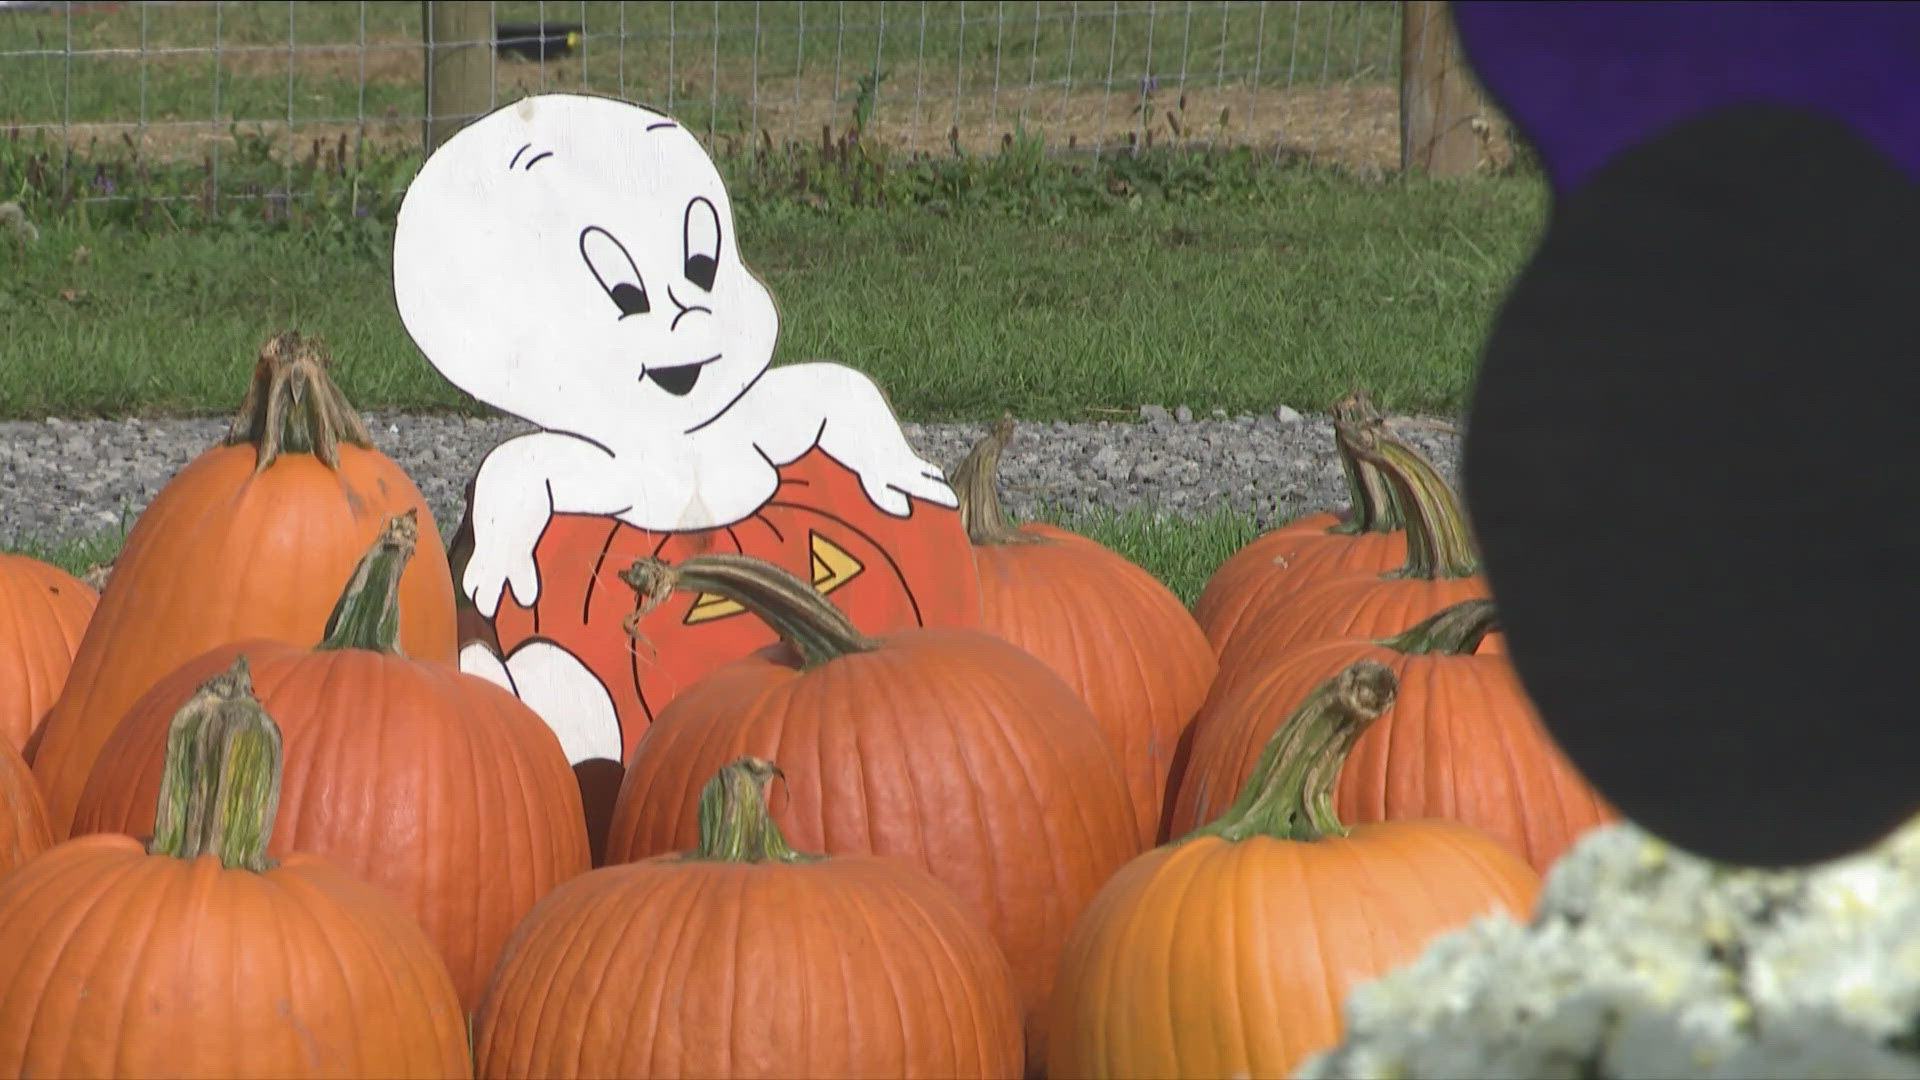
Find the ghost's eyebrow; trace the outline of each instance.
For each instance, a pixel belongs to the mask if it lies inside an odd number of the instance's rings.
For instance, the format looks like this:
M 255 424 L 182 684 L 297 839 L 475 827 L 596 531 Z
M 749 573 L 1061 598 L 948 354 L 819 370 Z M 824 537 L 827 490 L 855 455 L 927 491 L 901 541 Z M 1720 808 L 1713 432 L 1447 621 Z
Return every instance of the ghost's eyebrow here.
M 670 129 L 679 126 L 671 121 L 664 121 L 662 122 L 654 123 L 647 126 L 645 130 L 649 132 L 662 129 Z
M 540 161 L 553 155 L 553 151 L 546 151 L 538 154 L 528 160 L 523 169 L 530 169 Z M 533 143 L 528 143 L 518 149 L 509 164 L 510 169 L 517 167 L 522 154 L 532 147 Z

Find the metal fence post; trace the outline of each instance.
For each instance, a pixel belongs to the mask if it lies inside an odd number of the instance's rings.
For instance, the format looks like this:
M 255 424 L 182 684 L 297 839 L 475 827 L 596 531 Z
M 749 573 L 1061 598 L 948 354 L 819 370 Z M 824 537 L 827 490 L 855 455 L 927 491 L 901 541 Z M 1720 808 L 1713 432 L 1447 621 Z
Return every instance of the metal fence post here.
M 491 72 L 493 56 L 492 4 L 486 0 L 422 0 L 422 23 L 425 66 L 425 90 L 423 136 L 425 152 L 429 153 L 465 124 L 489 111 L 491 103 Z

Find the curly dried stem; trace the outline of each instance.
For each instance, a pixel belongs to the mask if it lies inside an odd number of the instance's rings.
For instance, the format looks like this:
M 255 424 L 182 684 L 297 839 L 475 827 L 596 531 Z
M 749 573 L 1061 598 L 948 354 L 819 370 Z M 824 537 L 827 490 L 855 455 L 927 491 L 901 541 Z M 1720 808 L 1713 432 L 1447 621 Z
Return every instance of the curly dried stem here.
M 998 496 L 997 489 L 999 463 L 1004 450 L 1011 440 L 1016 423 L 1008 414 L 995 422 L 988 434 L 976 443 L 962 462 L 952 471 L 949 480 L 958 498 L 961 521 L 971 543 L 977 546 L 1002 545 L 1047 542 L 1047 538 L 1021 530 L 1010 521 Z
M 790 846 L 771 815 L 767 795 L 774 777 L 785 778 L 776 764 L 763 758 L 744 756 L 721 768 L 702 790 L 698 804 L 699 846 L 685 857 L 690 860 L 756 863 L 763 862 L 801 863 L 815 861 L 825 856 L 797 851 Z
M 1345 535 L 1394 532 L 1404 528 L 1401 512 L 1394 500 L 1391 488 L 1375 466 L 1356 457 L 1347 439 L 1343 437 L 1338 425 L 1342 422 L 1356 426 L 1377 427 L 1385 423 L 1385 418 L 1362 391 L 1356 389 L 1335 402 L 1330 410 L 1336 423 L 1335 440 L 1336 453 L 1348 484 L 1350 510 L 1343 521 L 1327 531 Z
M 639 619 L 660 605 L 676 590 L 713 594 L 733 601 L 773 628 L 801 656 L 804 668 L 812 668 L 844 656 L 878 649 L 880 642 L 861 633 L 844 613 L 810 584 L 770 562 L 741 554 L 717 553 L 691 557 L 675 566 L 657 558 L 641 558 L 619 575 L 639 594 L 640 608 L 629 620 L 630 633 Z
M 271 337 L 261 349 L 249 389 L 223 443 L 228 446 L 248 444 L 257 447 L 255 476 L 271 467 L 284 454 L 311 454 L 332 469 L 339 466 L 338 446 L 343 442 L 367 449 L 375 445 L 364 421 L 329 377 L 330 358 L 321 343 L 290 331 Z
M 1350 751 L 1371 724 L 1392 705 L 1398 690 L 1397 676 L 1382 663 L 1359 660 L 1316 689 L 1270 737 L 1252 773 L 1233 804 L 1215 821 L 1196 830 L 1187 837 L 1213 836 L 1235 842 L 1259 835 L 1296 842 L 1346 835 L 1347 830 L 1333 811 L 1333 789 Z
M 150 853 L 189 860 L 211 853 L 227 868 L 262 872 L 275 865 L 266 855 L 279 805 L 282 776 L 282 738 L 280 729 L 253 694 L 247 660 L 242 655 L 225 671 L 202 684 L 171 721 Z
M 1383 426 L 1366 426 L 1335 422 L 1341 438 L 1349 442 L 1356 459 L 1374 465 L 1394 493 L 1394 499 L 1403 515 L 1407 536 L 1407 559 L 1401 569 L 1389 572 L 1388 577 L 1433 580 L 1474 576 L 1479 570 L 1478 553 L 1458 497 L 1432 464 L 1409 445 L 1387 433 Z
M 374 544 L 359 562 L 330 615 L 318 650 L 361 649 L 402 656 L 399 644 L 400 622 L 399 589 L 404 571 L 415 550 L 418 536 L 417 512 L 412 508 L 388 518 Z

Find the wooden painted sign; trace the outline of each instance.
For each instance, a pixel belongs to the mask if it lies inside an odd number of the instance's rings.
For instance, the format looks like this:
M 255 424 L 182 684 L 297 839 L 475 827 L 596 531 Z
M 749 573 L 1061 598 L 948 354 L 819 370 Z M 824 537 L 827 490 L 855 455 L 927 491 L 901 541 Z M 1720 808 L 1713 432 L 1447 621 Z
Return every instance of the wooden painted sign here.
M 667 115 L 612 98 L 554 93 L 524 98 L 465 127 L 432 154 L 409 187 L 399 214 L 394 253 L 395 296 L 406 329 L 437 369 L 462 391 L 540 428 L 494 447 L 475 474 L 454 565 L 458 586 L 485 627 L 461 649 L 461 666 L 511 689 L 553 725 L 572 762 L 623 761 L 655 713 L 694 678 L 776 640 L 760 620 L 717 598 L 680 595 L 627 628 L 639 600 L 618 574 L 643 555 L 677 559 L 715 549 L 764 557 L 811 581 L 868 634 L 917 625 L 972 625 L 980 618 L 977 578 L 955 498 L 940 469 L 914 452 L 879 388 L 862 373 L 834 363 L 771 364 L 780 316 L 770 291 L 740 260 L 728 195 L 716 167 L 693 135 Z

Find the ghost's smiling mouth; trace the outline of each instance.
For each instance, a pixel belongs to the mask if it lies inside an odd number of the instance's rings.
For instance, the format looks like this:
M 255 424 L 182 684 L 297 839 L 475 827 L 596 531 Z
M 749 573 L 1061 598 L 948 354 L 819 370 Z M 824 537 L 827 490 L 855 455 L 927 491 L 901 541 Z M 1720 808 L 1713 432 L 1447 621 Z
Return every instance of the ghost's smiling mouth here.
M 641 375 L 642 380 L 650 378 L 665 391 L 676 397 L 685 396 L 694 388 L 704 366 L 720 359 L 720 353 L 702 360 L 680 365 L 647 368 Z

